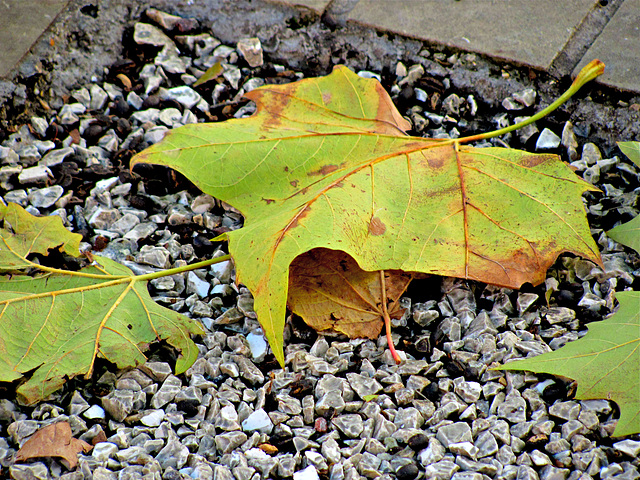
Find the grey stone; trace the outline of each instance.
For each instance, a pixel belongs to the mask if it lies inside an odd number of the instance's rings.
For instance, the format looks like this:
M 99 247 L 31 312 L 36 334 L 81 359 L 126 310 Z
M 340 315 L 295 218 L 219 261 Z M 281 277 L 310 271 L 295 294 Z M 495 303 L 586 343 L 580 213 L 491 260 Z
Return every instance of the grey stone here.
M 426 478 L 437 480 L 449 480 L 453 475 L 456 472 L 461 468 L 450 460 L 445 459 L 435 463 L 427 465 L 425 472 Z
M 49 151 L 46 155 L 39 160 L 38 165 L 48 167 L 57 165 L 62 164 L 66 157 L 70 156 L 74 152 L 73 148 L 69 147 L 66 147 Z
M 570 470 L 568 469 L 557 468 L 557 467 L 550 465 L 546 465 L 540 472 L 539 476 L 540 480 L 566 480 L 570 474 Z
M 251 360 L 243 356 L 238 355 L 233 357 L 240 370 L 240 374 L 250 383 L 255 385 L 264 383 L 265 379 L 264 375 L 255 365 Z
M 199 103 L 203 98 L 194 90 L 190 87 L 186 86 L 181 86 L 168 89 L 163 93 L 163 99 L 175 100 L 186 108 L 191 109 Z
M 476 461 L 479 450 L 472 442 L 467 441 L 463 442 L 449 444 L 448 449 L 453 453 L 457 455 L 463 455 Z
M 549 415 L 560 418 L 566 421 L 573 420 L 577 420 L 581 411 L 581 407 L 579 403 L 574 401 L 568 401 L 564 402 L 557 402 L 549 408 Z
M 473 442 L 471 430 L 468 424 L 463 422 L 457 422 L 447 425 L 441 426 L 437 431 L 436 438 L 446 447 L 453 443 L 457 443 L 466 441 L 469 442 Z
M 53 186 L 40 189 L 35 189 L 29 192 L 29 200 L 32 205 L 37 208 L 49 208 L 63 195 L 64 189 L 59 185 L 55 185 Z
M 10 478 L 17 480 L 46 480 L 50 479 L 49 470 L 45 464 L 41 462 L 37 462 L 35 463 L 22 465 L 18 464 L 11 465 L 8 470 Z
M 119 422 L 123 421 L 131 412 L 133 410 L 134 396 L 134 392 L 130 390 L 115 390 L 101 399 L 102 405 L 106 412 L 115 420 Z
M 242 423 L 242 430 L 249 432 L 254 431 L 258 431 L 262 433 L 270 434 L 274 426 L 270 418 L 264 409 L 260 408 L 249 415 Z
M 335 410 L 336 413 L 340 413 L 345 409 L 346 403 L 340 391 L 330 391 L 323 394 L 317 401 L 315 405 L 315 410 L 317 414 L 321 416 L 328 412 L 331 409 Z
M 178 469 L 182 468 L 187 462 L 189 455 L 189 449 L 183 445 L 181 443 L 178 437 L 170 430 L 169 438 L 164 448 L 162 448 L 155 458 L 159 462 L 163 469 L 170 467 Z
M 242 75 L 240 70 L 237 66 L 227 64 L 223 64 L 224 69 L 223 74 L 224 77 L 234 89 L 237 89 Z
M 145 239 L 157 231 L 158 225 L 153 222 L 141 222 L 133 227 L 133 228 L 124 234 L 124 238 L 130 240 L 137 241 Z
M 84 411 L 82 416 L 88 419 L 104 419 L 105 417 L 105 410 L 97 405 L 92 405 L 92 406 L 85 410 Z M 78 406 L 78 404 L 75 405 Z
M 529 107 L 533 105 L 536 101 L 537 93 L 533 88 L 529 88 L 522 91 L 512 94 L 513 98 L 524 106 Z
M 498 445 L 496 441 L 494 436 L 488 431 L 484 431 L 479 433 L 475 441 L 475 444 L 478 449 L 478 458 L 481 458 L 495 455 L 498 451 Z
M 516 480 L 539 480 L 539 476 L 534 469 L 527 465 L 520 465 L 517 470 Z
M 168 128 L 164 126 L 157 126 L 150 129 L 145 133 L 143 137 L 144 141 L 150 144 L 154 144 L 159 142 L 163 139 L 167 132 Z
M 424 424 L 425 420 L 421 414 L 416 408 L 412 407 L 402 408 L 398 410 L 394 419 L 394 424 L 400 428 L 412 428 L 419 429 Z
M 240 53 L 246 60 L 250 67 L 260 67 L 263 63 L 263 57 L 262 46 L 259 38 L 254 37 L 241 39 L 237 43 L 237 48 Z
M 540 134 L 536 142 L 536 150 L 540 150 L 553 149 L 558 147 L 561 142 L 561 138 L 557 136 L 554 132 L 547 128 L 545 128 Z
M 45 166 L 39 165 L 34 167 L 25 168 L 19 173 L 18 178 L 19 183 L 22 184 L 43 183 L 48 181 L 53 175 L 49 168 Z
M 140 250 L 135 260 L 139 263 L 165 269 L 170 267 L 171 261 L 169 251 L 163 247 L 149 245 L 145 245 Z
M 107 230 L 122 216 L 119 210 L 112 208 L 98 207 L 93 213 L 87 220 L 88 222 L 94 229 Z
M 632 439 L 625 439 L 627 440 L 620 441 L 613 444 L 614 449 L 627 455 L 632 458 L 637 458 L 640 453 L 640 441 L 630 440 Z
M 168 376 L 172 374 L 172 370 L 170 365 L 165 362 L 147 362 L 142 365 L 138 368 L 143 372 L 156 381 L 160 382 L 164 382 Z
M 356 414 L 345 414 L 337 417 L 332 420 L 332 424 L 346 436 L 350 438 L 358 438 L 363 431 L 364 427 L 364 423 L 361 416 Z
M 380 476 L 380 470 L 381 460 L 379 457 L 368 452 L 364 452 L 361 457 L 359 462 L 357 466 L 358 471 L 363 475 L 368 478 L 376 478 Z
M 150 406 L 156 409 L 158 409 L 172 401 L 180 390 L 182 386 L 181 380 L 172 375 L 169 375 L 158 390 L 151 399 Z
M 173 41 L 158 28 L 150 24 L 138 22 L 134 27 L 134 41 L 139 44 L 158 46 L 174 45 Z
M 491 423 L 494 423 L 490 426 L 489 431 L 494 435 L 496 439 L 504 444 L 510 444 L 511 440 L 509 425 L 506 421 L 502 420 L 498 420 Z
M 159 120 L 160 110 L 153 108 L 148 108 L 148 109 L 136 112 L 131 115 L 131 119 L 140 123 L 143 124 L 147 122 L 155 123 Z
M 158 54 L 154 60 L 154 64 L 162 68 L 166 72 L 172 74 L 181 74 L 186 73 L 187 69 L 191 62 L 189 58 L 179 56 L 179 50 L 173 45 L 165 45 L 161 51 Z
M 462 400 L 468 403 L 474 403 L 479 400 L 482 393 L 482 386 L 477 382 L 471 382 L 465 381 L 464 377 L 460 377 L 454 381 L 455 388 L 454 389 L 455 393 L 459 395 Z
M 245 456 L 249 465 L 257 470 L 262 474 L 263 478 L 270 478 L 272 473 L 277 467 L 278 462 L 262 450 L 258 448 L 251 448 L 245 452 Z
M 498 406 L 497 411 L 498 416 L 507 420 L 513 423 L 520 423 L 526 421 L 526 402 L 517 390 L 514 390 L 507 395 L 503 403 Z
M 297 472 L 293 473 L 293 480 L 319 480 L 319 475 L 314 465 L 310 465 L 305 468 Z
M 110 226 L 109 225 L 109 230 L 123 235 L 131 231 L 134 227 L 140 223 L 140 219 L 136 216 L 130 213 L 127 213 L 117 220 Z
M 108 442 L 98 442 L 94 447 L 91 453 L 92 457 L 101 462 L 105 461 L 109 458 L 113 457 L 114 455 L 119 449 L 118 445 Z
M 477 472 L 455 472 L 451 478 L 451 480 L 483 480 L 483 476 L 481 473 Z
M 142 417 L 140 418 L 140 422 L 144 425 L 151 427 L 155 427 L 159 426 L 162 422 L 165 416 L 165 412 L 161 409 L 152 410 L 146 411 Z
M 236 410 L 233 405 L 227 405 L 221 408 L 215 420 L 214 425 L 218 428 L 225 431 L 229 431 L 240 430 L 240 425 L 238 419 L 238 414 Z
M 353 389 L 363 400 L 365 396 L 372 395 L 379 393 L 382 389 L 382 385 L 378 381 L 373 378 L 369 378 L 359 374 L 355 373 L 347 373 L 346 377 L 352 389 Z

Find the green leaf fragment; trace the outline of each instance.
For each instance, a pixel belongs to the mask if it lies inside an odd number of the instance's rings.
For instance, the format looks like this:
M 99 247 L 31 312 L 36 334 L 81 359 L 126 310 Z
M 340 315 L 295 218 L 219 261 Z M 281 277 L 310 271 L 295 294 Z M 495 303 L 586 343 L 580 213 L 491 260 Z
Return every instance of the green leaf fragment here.
M 640 168 L 640 142 L 632 141 L 626 142 L 618 142 L 617 145 L 626 156 L 636 165 Z
M 507 363 L 497 370 L 524 370 L 567 377 L 576 380 L 578 385 L 576 398 L 581 400 L 594 399 L 605 399 L 615 401 L 620 408 L 620 418 L 613 434 L 616 437 L 640 433 L 640 292 L 626 291 L 615 294 L 620 305 L 618 310 L 610 317 L 600 322 L 595 322 L 588 325 L 589 332 L 582 338 L 570 343 L 555 351 L 529 358 Z
M 224 69 L 220 62 L 216 62 L 213 66 L 209 67 L 205 72 L 193 85 L 194 87 L 205 83 L 218 77 L 223 73 Z
M 608 236 L 615 241 L 631 248 L 640 254 L 640 216 L 637 216 L 630 221 L 615 227 L 611 230 L 607 232 Z
M 30 254 L 35 253 L 46 255 L 50 249 L 59 248 L 66 254 L 76 257 L 80 255 L 79 246 L 83 236 L 71 232 L 65 228 L 59 216 L 37 217 L 30 214 L 20 206 L 14 203 L 9 203 L 5 206 L 0 201 L 0 272 L 24 268 L 33 266 L 32 262 L 27 262 L 26 257 Z

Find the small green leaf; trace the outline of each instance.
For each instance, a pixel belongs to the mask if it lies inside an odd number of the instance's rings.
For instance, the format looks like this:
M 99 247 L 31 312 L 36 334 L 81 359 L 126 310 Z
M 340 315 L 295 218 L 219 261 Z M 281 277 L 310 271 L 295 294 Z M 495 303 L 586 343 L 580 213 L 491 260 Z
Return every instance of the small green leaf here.
M 71 232 L 65 228 L 59 216 L 37 217 L 30 214 L 20 206 L 14 203 L 9 203 L 5 206 L 0 201 L 0 272 L 24 268 L 34 266 L 31 262 L 26 261 L 26 257 L 30 254 L 35 253 L 46 255 L 50 249 L 59 248 L 65 253 L 71 256 L 80 256 L 79 247 L 82 236 Z
M 613 434 L 615 437 L 640 433 L 640 292 L 625 291 L 616 293 L 620 306 L 618 310 L 610 317 L 600 322 L 590 323 L 588 333 L 582 338 L 566 345 L 558 350 L 533 357 L 508 363 L 496 369 L 499 370 L 524 370 L 567 377 L 576 380 L 578 384 L 576 398 L 581 400 L 594 399 L 605 399 L 615 401 L 620 408 L 620 418 Z
M 617 226 L 607 232 L 608 236 L 615 241 L 631 248 L 640 254 L 640 215 L 627 222 Z
M 219 61 L 214 64 L 214 65 L 209 68 L 205 72 L 193 85 L 194 87 L 205 83 L 218 77 L 222 74 L 224 69 Z
M 364 401 L 368 402 L 376 400 L 376 399 L 380 396 L 376 394 L 372 394 L 370 395 L 366 395 L 362 397 Z
M 640 168 L 640 142 L 632 141 L 627 142 L 618 142 L 617 145 L 626 156 L 634 163 Z

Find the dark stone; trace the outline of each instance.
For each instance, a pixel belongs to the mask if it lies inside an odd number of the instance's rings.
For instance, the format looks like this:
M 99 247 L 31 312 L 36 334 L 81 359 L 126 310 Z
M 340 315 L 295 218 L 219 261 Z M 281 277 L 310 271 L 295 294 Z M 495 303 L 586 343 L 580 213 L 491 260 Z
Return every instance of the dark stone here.
M 422 450 L 428 446 L 429 442 L 429 438 L 425 434 L 419 433 L 411 437 L 410 437 L 407 443 L 410 448 L 416 451 Z
M 419 475 L 419 470 L 417 466 L 413 463 L 406 465 L 402 467 L 397 471 L 396 476 L 398 480 L 413 480 Z

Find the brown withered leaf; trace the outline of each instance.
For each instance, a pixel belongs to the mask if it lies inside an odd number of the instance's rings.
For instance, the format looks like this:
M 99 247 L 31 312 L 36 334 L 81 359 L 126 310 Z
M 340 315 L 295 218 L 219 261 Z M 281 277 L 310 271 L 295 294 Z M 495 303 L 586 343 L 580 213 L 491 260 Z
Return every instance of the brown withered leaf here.
M 81 452 L 90 452 L 93 446 L 82 440 L 73 438 L 69 423 L 63 421 L 49 425 L 39 430 L 28 439 L 16 454 L 15 461 L 22 462 L 37 457 L 61 457 L 64 465 L 71 469 L 75 468 L 78 462 L 77 454 Z
M 379 271 L 370 272 L 362 270 L 354 259 L 345 252 L 317 247 L 299 256 L 292 262 L 290 267 L 288 304 L 291 310 L 303 318 L 308 325 L 318 331 L 330 330 L 343 333 L 352 338 L 360 337 L 377 338 L 380 334 L 383 325 L 382 294 Z M 399 306 L 398 301 L 414 277 L 413 274 L 397 270 L 387 270 L 385 274 L 385 284 L 388 302 L 388 313 L 391 318 L 399 318 L 405 311 Z

